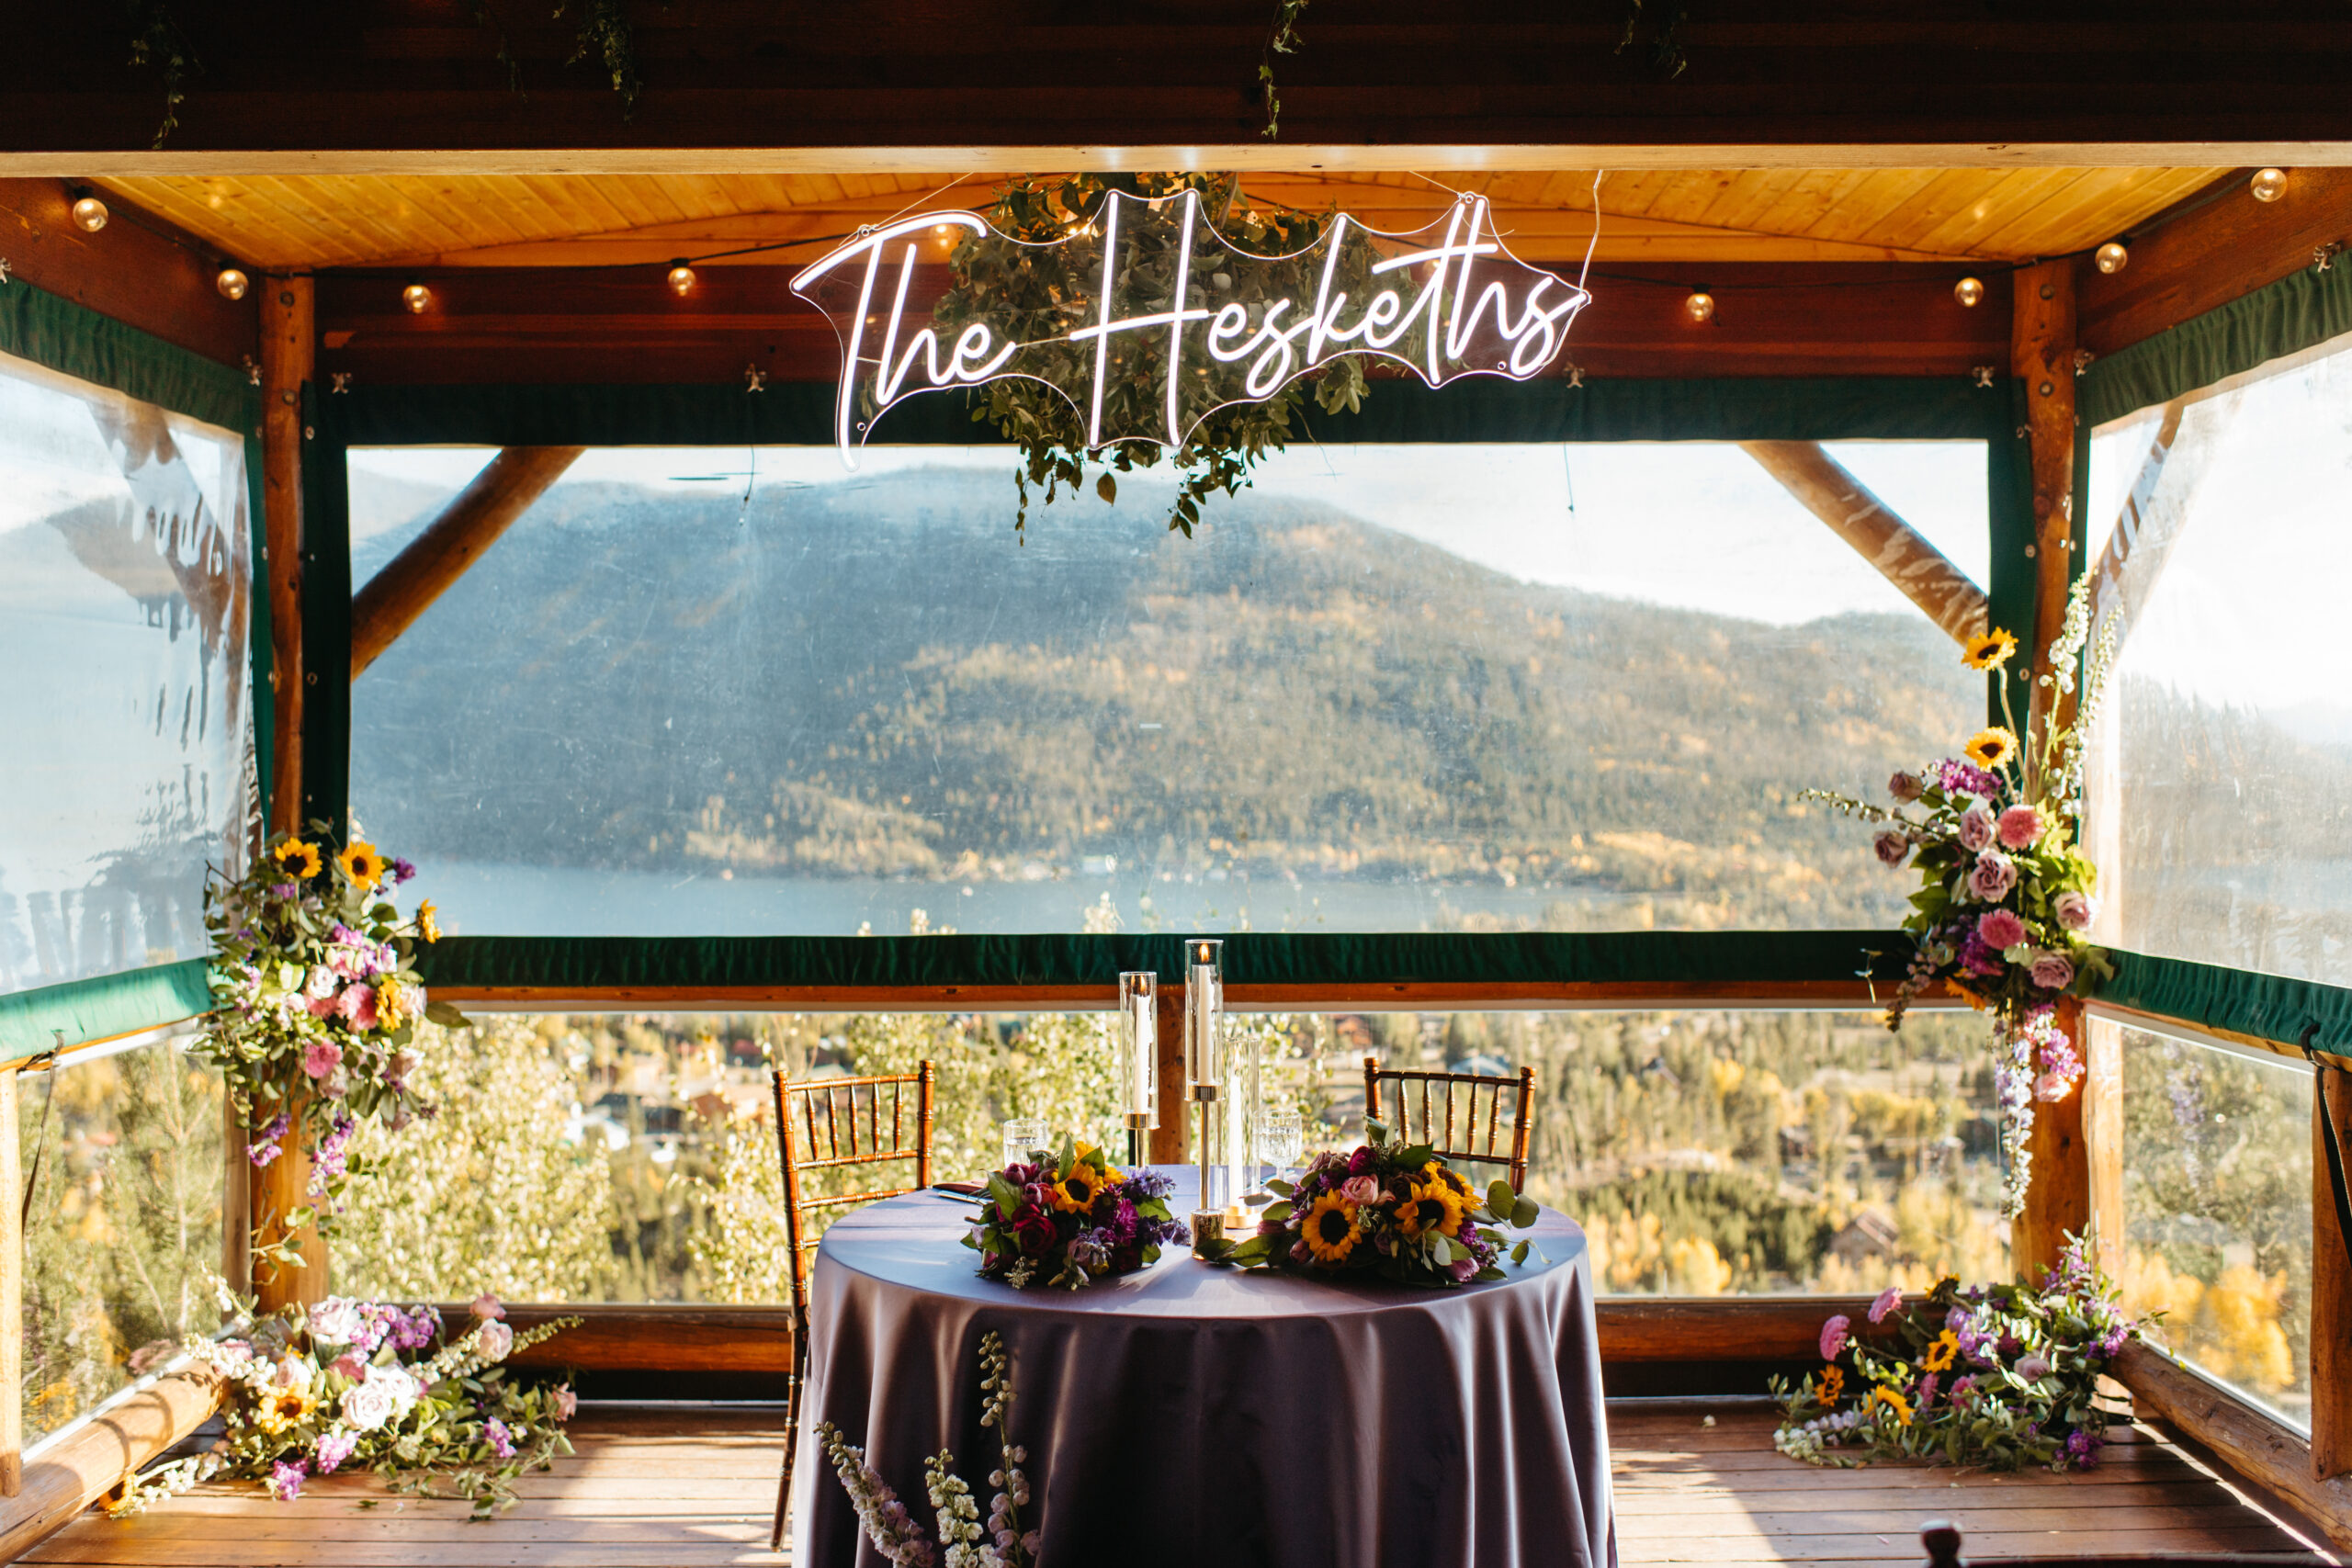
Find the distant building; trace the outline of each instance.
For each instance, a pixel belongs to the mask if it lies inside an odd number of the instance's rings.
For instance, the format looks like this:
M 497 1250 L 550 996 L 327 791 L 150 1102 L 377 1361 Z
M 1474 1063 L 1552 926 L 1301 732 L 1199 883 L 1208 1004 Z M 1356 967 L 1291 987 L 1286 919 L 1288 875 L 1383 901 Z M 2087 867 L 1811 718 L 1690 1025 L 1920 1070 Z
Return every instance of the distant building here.
M 1828 1246 L 1830 1255 L 1850 1264 L 1894 1256 L 1900 1237 L 1893 1222 L 1880 1211 L 1866 1209 L 1857 1214 L 1836 1233 Z

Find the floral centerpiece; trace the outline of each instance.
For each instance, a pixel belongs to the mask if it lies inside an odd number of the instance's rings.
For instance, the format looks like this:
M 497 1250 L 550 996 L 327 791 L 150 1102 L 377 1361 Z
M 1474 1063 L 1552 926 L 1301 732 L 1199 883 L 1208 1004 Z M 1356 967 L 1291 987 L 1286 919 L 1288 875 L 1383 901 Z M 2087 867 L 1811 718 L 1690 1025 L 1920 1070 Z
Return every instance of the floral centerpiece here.
M 1319 1152 L 1295 1183 L 1269 1183 L 1283 1200 L 1266 1208 L 1255 1235 L 1211 1248 L 1217 1260 L 1246 1268 L 1279 1268 L 1327 1274 L 1363 1273 L 1396 1283 L 1447 1288 L 1503 1278 L 1499 1263 L 1507 1247 L 1513 1263 L 1524 1262 L 1530 1244 L 1522 1239 L 1514 1246 L 1493 1225 L 1532 1226 L 1541 1213 L 1537 1204 L 1498 1179 L 1482 1193 L 1436 1156 L 1432 1146 L 1393 1140 L 1385 1123 L 1367 1118 L 1367 1143 L 1347 1155 Z
M 413 1032 L 421 1015 L 447 1027 L 463 1027 L 464 1017 L 445 1003 L 430 1003 L 412 960 L 417 944 L 439 940 L 435 908 L 426 900 L 404 919 L 388 895 L 416 874 L 413 866 L 360 841 L 330 854 L 322 823 L 309 836 L 285 835 L 270 844 L 244 877 L 208 887 L 205 919 L 215 942 L 210 981 L 215 1005 L 194 1051 L 223 1072 L 229 1096 L 248 1131 L 249 1156 L 257 1168 L 279 1158 L 290 1135 L 315 1155 L 310 1191 L 319 1209 L 281 1217 L 284 1231 L 313 1221 L 331 1230 L 334 1200 L 346 1173 L 345 1150 L 361 1117 L 380 1117 L 396 1127 L 425 1111 L 407 1082 L 417 1064 Z
M 955 1473 L 953 1451 L 944 1449 L 925 1462 L 926 1491 L 936 1516 L 938 1540 L 946 1547 L 945 1568 L 1034 1568 L 1039 1542 L 1037 1529 L 1023 1530 L 1020 1509 L 1031 1501 L 1031 1488 L 1021 1466 L 1027 1461 L 1026 1450 L 1013 1442 L 1009 1429 L 1014 1396 L 1011 1360 L 1000 1334 L 991 1330 L 983 1337 L 980 1352 L 984 1401 L 981 1424 L 998 1431 L 1001 1459 L 989 1480 L 997 1488 L 984 1526 L 968 1484 Z M 904 1568 L 930 1568 L 938 1560 L 910 1511 L 856 1447 L 830 1421 L 819 1423 L 814 1433 L 848 1495 L 866 1536 L 885 1561 Z
M 478 1298 L 465 1331 L 447 1338 L 434 1309 L 337 1297 L 281 1310 L 241 1338 L 190 1337 L 186 1348 L 221 1382 L 227 1431 L 209 1452 L 169 1464 L 138 1480 L 115 1512 L 123 1514 L 219 1474 L 264 1482 L 281 1502 L 295 1499 L 310 1478 L 369 1468 L 426 1495 L 465 1497 L 481 1516 L 514 1501 L 514 1479 L 571 1451 L 562 1427 L 577 1405 L 569 1386 L 526 1387 L 509 1382 L 503 1364 L 513 1352 L 545 1340 L 582 1320 L 564 1317 L 517 1335 L 494 1296 Z
M 1961 756 L 1938 760 L 1917 773 L 1898 771 L 1889 782 L 1892 808 L 1823 790 L 1804 794 L 1882 828 L 1874 849 L 1883 865 L 1912 870 L 1920 881 L 1903 928 L 1913 938 L 1914 953 L 1885 1015 L 1890 1029 L 1899 1029 L 1909 1003 L 1939 985 L 1992 1013 L 2007 1167 L 2006 1210 L 2020 1213 L 2031 1177 L 2027 1140 L 2037 1103 L 2063 1100 L 2083 1074 L 2083 1060 L 2059 1021 L 2055 1004 L 2062 996 L 2086 996 L 2114 967 L 2086 934 L 2097 915 L 2097 868 L 2081 852 L 2083 738 L 2094 716 L 2114 650 L 2110 626 L 2085 667 L 2079 709 L 2071 724 L 2051 723 L 2039 752 L 2018 741 L 2006 679 L 1997 679 L 2007 725 L 1986 728 L 1968 741 Z M 2088 631 L 2087 580 L 2077 580 L 2041 682 L 2052 704 L 2073 693 Z M 2016 637 L 1996 627 L 1972 639 L 1963 658 L 1972 668 L 1998 675 L 2017 649 Z
M 1134 1272 L 1158 1260 L 1162 1244 L 1188 1240 L 1187 1227 L 1172 1218 L 1165 1201 L 1173 1183 L 1159 1172 L 1141 1169 L 1122 1174 L 1098 1149 L 1065 1139 L 1058 1152 L 1042 1164 L 1012 1165 L 989 1176 L 980 1214 L 963 1242 L 981 1254 L 981 1274 L 1023 1289 L 1035 1281 L 1075 1290 L 1105 1276 Z
M 2096 1464 L 2110 1414 L 2097 1399 L 2097 1384 L 2111 1358 L 2141 1327 L 2120 1313 L 2113 1284 L 2085 1260 L 2080 1238 L 2071 1238 L 2057 1268 L 2049 1270 L 2040 1290 L 2017 1283 L 1960 1289 L 1956 1279 L 1943 1279 L 1927 1296 L 1906 1305 L 1895 1289 L 1882 1293 L 1868 1314 L 1873 1325 L 1889 1325 L 1883 1349 L 1864 1344 L 1842 1314 L 1823 1324 L 1820 1348 L 1826 1365 L 1791 1388 L 1776 1377 L 1772 1388 L 1783 1409 L 1774 1445 L 1784 1454 L 1816 1464 L 1850 1467 L 1876 1459 L 1928 1458 L 1996 1469 L 2086 1469 Z

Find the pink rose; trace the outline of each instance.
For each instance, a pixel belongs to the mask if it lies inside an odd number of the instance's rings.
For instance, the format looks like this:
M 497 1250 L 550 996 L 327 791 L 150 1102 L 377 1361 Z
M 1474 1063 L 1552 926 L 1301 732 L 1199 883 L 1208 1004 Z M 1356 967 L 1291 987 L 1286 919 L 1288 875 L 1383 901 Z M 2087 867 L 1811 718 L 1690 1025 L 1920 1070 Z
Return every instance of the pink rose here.
M 2073 982 L 2075 973 L 2075 966 L 2064 955 L 2054 953 L 2045 953 L 2034 958 L 2029 973 L 2034 986 L 2052 990 L 2063 990 Z
M 495 1295 L 486 1292 L 474 1300 L 470 1309 L 474 1316 L 488 1320 L 502 1320 L 507 1315 L 505 1309 Z
M 338 1014 L 340 998 L 333 994 L 325 997 L 312 998 L 308 1004 L 309 1010 L 313 1016 L 323 1019 L 334 1017 Z
M 1890 1286 L 1876 1298 L 1869 1312 L 1870 1320 L 1874 1324 L 1882 1323 L 1888 1314 L 1900 1303 L 1902 1292 L 1899 1287 Z
M 2018 876 L 2015 863 L 1996 850 L 1987 849 L 1981 852 L 1968 877 L 1969 891 L 1976 898 L 1984 902 L 1996 902 L 2006 897 L 2017 884 Z
M 2021 804 L 2008 807 L 2001 813 L 1996 825 L 1996 836 L 2002 846 L 2013 851 L 2021 851 L 2034 844 L 2041 835 L 2042 824 L 2037 807 Z
M 2053 1103 L 2065 1098 L 2073 1087 L 2073 1079 L 2064 1075 L 2052 1072 L 2041 1075 L 2035 1082 L 2034 1092 L 2037 1100 L 2046 1103 Z
M 330 1365 L 330 1370 L 346 1379 L 356 1382 L 366 1379 L 368 1368 L 366 1360 L 355 1353 L 347 1352 L 334 1359 Z
M 578 1401 L 575 1393 L 567 1385 L 559 1385 L 551 1393 L 551 1409 L 554 1419 L 559 1422 L 569 1421 L 576 1412 Z
M 2053 902 L 2052 908 L 2059 924 L 2068 931 L 2086 931 L 2094 922 L 2097 909 L 2096 900 L 2086 893 L 2071 890 L 2060 894 Z
M 1380 1196 L 1380 1187 L 1376 1179 L 1369 1175 L 1352 1176 L 1340 1185 L 1339 1194 L 1344 1201 L 1360 1206 L 1375 1203 Z
M 304 1048 L 302 1061 L 304 1072 L 313 1079 L 322 1079 L 327 1077 L 340 1066 L 342 1058 L 341 1047 L 330 1041 L 311 1041 Z
M 1922 784 L 1918 777 L 1906 772 L 1899 771 L 1892 775 L 1887 785 L 1891 796 L 1899 802 L 1907 803 L 1917 801 L 1922 793 Z
M 1983 804 L 1973 804 L 1962 814 L 1958 825 L 1958 837 L 1964 847 L 1972 852 L 1983 852 L 1993 840 L 1996 829 L 1994 818 Z
M 351 986 L 341 994 L 338 1009 L 344 1018 L 362 1031 L 376 1028 L 378 1019 L 376 993 L 372 987 L 363 984 Z
M 1889 829 L 1879 834 L 1874 844 L 1877 858 L 1884 864 L 1892 868 L 1899 868 L 1909 855 L 1910 842 L 1906 835 L 1898 830 Z
M 1985 946 L 1999 953 L 2027 941 L 2030 933 L 2024 920 L 2014 911 L 2005 908 L 1996 908 L 1982 916 L 1977 922 L 1976 934 Z
M 1825 1321 L 1820 1331 L 1819 1345 L 1822 1359 L 1826 1361 L 1834 1360 L 1848 1341 L 1850 1319 L 1844 1314 L 1834 1314 Z

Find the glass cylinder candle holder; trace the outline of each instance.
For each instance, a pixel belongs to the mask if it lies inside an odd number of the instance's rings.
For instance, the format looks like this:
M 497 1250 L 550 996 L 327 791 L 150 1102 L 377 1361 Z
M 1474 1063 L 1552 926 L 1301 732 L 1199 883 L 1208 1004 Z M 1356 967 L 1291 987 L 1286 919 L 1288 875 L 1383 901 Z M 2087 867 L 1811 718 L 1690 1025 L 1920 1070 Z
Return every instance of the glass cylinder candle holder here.
M 1157 974 L 1150 972 L 1125 972 L 1120 975 L 1120 1009 L 1115 1039 L 1114 1079 L 1129 1134 L 1128 1160 L 1131 1165 L 1142 1164 L 1146 1156 L 1144 1134 L 1158 1125 Z
M 1221 940 L 1192 939 L 1186 942 L 1187 964 L 1185 1000 L 1185 1059 L 1188 1082 L 1194 1086 L 1218 1087 L 1223 1083 L 1221 1024 L 1223 1014 L 1221 974 Z
M 1258 1120 L 1262 1111 L 1262 1042 L 1258 1030 L 1228 1019 L 1221 1055 L 1225 1074 L 1222 1159 L 1227 1168 L 1230 1204 L 1237 1208 L 1250 1196 L 1261 1191 L 1255 1138 Z

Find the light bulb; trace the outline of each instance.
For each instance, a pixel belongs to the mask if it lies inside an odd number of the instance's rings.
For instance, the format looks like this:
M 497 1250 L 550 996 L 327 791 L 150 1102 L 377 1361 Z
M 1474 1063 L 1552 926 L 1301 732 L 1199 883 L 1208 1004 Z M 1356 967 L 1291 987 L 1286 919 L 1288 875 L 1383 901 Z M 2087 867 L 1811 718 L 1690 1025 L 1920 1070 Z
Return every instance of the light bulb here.
M 666 279 L 669 289 L 676 296 L 683 297 L 690 293 L 696 285 L 697 277 L 693 268 L 682 260 L 674 263 L 668 271 Z
M 1984 298 L 1984 286 L 1980 279 L 1972 276 L 1961 277 L 1954 286 L 1953 295 L 1960 305 L 1966 308 L 1973 308 L 1979 305 Z
M 407 310 L 412 313 L 422 313 L 427 310 L 432 301 L 432 294 L 429 288 L 422 283 L 412 283 L 403 288 L 401 298 Z
M 2101 273 L 2111 275 L 2121 271 L 2129 261 L 2129 252 L 2120 242 L 2111 241 L 2100 245 L 2095 254 L 2095 265 Z
M 1692 292 L 1686 299 L 1683 309 L 1688 321 L 1697 324 L 1703 324 L 1713 320 L 1715 312 L 1715 302 L 1712 294 L 1702 288 Z
M 216 275 L 216 288 L 222 296 L 231 300 L 241 300 L 248 291 L 250 279 L 242 270 L 233 266 L 224 266 Z
M 106 227 L 110 214 L 104 202 L 95 196 L 85 195 L 74 202 L 71 210 L 73 220 L 85 231 L 96 232 Z
M 2276 167 L 2264 167 L 2252 175 L 2249 184 L 2249 191 L 2256 200 L 2267 203 L 2276 201 L 2285 192 L 2287 178 L 2285 172 Z

